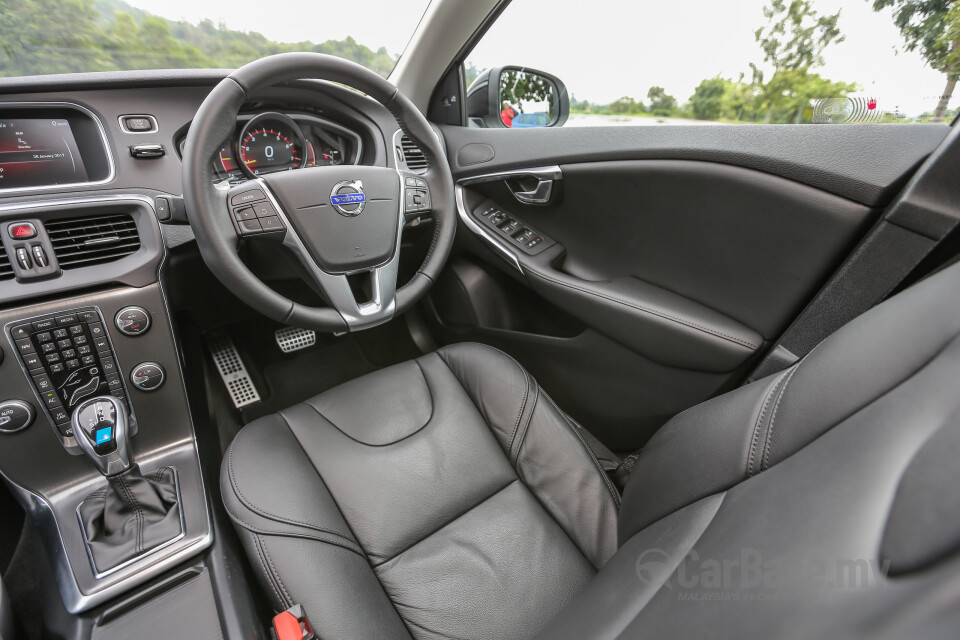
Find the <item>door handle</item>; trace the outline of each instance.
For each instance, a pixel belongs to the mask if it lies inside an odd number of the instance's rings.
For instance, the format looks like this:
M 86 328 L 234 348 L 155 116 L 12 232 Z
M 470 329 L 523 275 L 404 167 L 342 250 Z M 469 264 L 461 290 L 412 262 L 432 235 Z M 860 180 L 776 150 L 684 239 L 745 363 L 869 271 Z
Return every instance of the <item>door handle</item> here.
M 548 203 L 552 194 L 554 179 L 532 176 L 537 180 L 536 186 L 531 189 L 523 190 L 530 185 L 523 185 L 523 178 L 516 180 L 508 180 L 507 185 L 511 192 L 518 201 L 524 204 L 543 205 Z

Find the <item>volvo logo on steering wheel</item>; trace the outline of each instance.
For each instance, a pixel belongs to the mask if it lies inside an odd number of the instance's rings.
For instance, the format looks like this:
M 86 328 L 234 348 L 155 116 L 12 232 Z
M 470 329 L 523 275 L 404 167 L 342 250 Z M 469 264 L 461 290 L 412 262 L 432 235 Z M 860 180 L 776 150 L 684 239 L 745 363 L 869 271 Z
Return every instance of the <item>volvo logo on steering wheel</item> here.
M 332 205 L 337 212 L 344 216 L 353 217 L 358 215 L 362 212 L 365 201 L 365 195 L 363 191 L 361 180 L 346 180 L 337 183 L 332 189 L 330 200 Z

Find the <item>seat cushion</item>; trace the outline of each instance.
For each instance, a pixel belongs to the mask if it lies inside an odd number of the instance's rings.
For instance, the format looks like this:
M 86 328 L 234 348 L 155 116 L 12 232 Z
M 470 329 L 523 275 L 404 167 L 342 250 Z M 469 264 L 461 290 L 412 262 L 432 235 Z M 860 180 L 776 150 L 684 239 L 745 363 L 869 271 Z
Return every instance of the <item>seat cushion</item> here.
M 256 420 L 241 431 L 226 453 L 221 476 L 222 497 L 253 565 L 278 610 L 302 603 L 319 637 L 354 638 L 530 638 L 576 594 L 616 551 L 616 521 L 620 498 L 579 431 L 514 359 L 492 348 L 474 344 L 460 344 L 356 379 L 279 413 Z

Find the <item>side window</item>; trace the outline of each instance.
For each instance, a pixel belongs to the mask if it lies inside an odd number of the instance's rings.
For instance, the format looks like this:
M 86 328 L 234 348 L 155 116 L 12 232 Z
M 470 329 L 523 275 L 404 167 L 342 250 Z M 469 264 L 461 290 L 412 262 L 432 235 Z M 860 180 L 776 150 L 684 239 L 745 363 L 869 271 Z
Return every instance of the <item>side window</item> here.
M 954 91 L 960 71 L 960 2 L 917 2 L 913 0 L 733 0 L 726 2 L 675 0 L 671 2 L 596 0 L 586 3 L 563 0 L 513 0 L 464 60 L 469 124 L 476 127 L 615 126 L 727 124 L 949 123 L 957 113 Z

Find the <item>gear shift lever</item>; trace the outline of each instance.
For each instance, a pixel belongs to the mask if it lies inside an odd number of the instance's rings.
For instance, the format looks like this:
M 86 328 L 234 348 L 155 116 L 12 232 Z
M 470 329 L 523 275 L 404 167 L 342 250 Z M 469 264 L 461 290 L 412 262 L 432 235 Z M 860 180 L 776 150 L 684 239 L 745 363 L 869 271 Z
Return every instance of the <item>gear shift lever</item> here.
M 79 445 L 94 462 L 104 476 L 112 476 L 128 470 L 131 466 L 131 462 L 128 443 L 128 418 L 125 407 L 119 400 L 111 396 L 99 396 L 84 401 L 76 407 L 72 415 L 71 423 Z
M 125 407 L 119 400 L 110 396 L 100 396 L 85 400 L 74 409 L 71 421 L 75 436 L 80 446 L 106 478 L 107 486 L 86 497 L 77 508 L 83 534 L 95 571 L 99 576 L 172 540 L 183 533 L 177 476 L 174 467 L 164 467 L 146 477 L 137 465 L 132 463 L 129 444 L 128 419 Z

